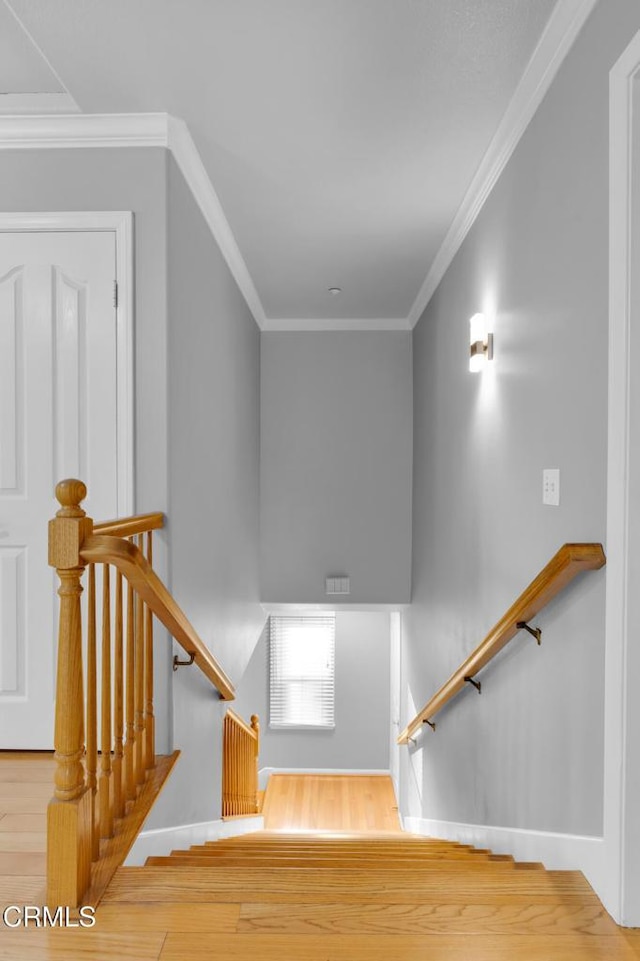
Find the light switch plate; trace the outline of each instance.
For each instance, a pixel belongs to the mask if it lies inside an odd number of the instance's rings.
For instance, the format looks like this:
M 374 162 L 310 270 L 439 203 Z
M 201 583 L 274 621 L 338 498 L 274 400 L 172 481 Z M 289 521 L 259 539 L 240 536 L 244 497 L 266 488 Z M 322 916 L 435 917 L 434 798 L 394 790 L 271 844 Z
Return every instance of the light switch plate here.
M 543 469 L 543 504 L 551 506 L 559 506 L 560 500 L 560 469 Z

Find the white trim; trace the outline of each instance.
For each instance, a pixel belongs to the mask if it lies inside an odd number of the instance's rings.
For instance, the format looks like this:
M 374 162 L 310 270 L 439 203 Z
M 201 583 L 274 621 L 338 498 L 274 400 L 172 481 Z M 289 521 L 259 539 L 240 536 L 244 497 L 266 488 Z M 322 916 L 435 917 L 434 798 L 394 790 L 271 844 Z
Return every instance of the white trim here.
M 545 29 L 484 157 L 470 185 L 411 309 L 407 318 L 267 318 L 253 281 L 213 185 L 187 127 L 182 120 L 162 113 L 150 114 L 79 115 L 0 117 L 0 149 L 32 149 L 88 147 L 164 147 L 171 150 L 251 312 L 261 330 L 409 330 L 415 326 L 497 181 L 597 0 L 558 0 Z
M 633 39 L 610 73 L 610 239 L 608 451 L 607 504 L 607 569 L 606 592 L 604 826 L 606 861 L 603 877 L 603 902 L 617 922 L 630 925 L 640 925 L 640 906 L 630 904 L 626 892 L 629 871 L 634 870 L 632 857 L 626 858 L 627 834 L 631 817 L 638 817 L 637 811 L 628 810 L 626 800 L 628 790 L 639 770 L 637 760 L 632 762 L 633 752 L 638 747 L 637 735 L 628 729 L 629 685 L 627 663 L 630 651 L 637 641 L 630 608 L 637 590 L 630 573 L 631 559 L 639 544 L 630 535 L 630 493 L 638 490 L 639 479 L 631 467 L 631 454 L 640 432 L 640 420 L 631 403 L 632 373 L 638 348 L 633 341 L 640 318 L 634 318 L 633 298 L 637 300 L 637 270 L 632 268 L 632 188 L 640 189 L 640 179 L 632 173 L 637 160 L 633 155 L 634 81 L 640 73 L 640 31 Z
M 12 116 L 0 117 L 0 149 L 61 149 L 119 147 L 167 147 L 168 133 L 168 115 L 163 113 L 142 114 L 82 114 L 23 116 Z
M 145 831 L 140 833 L 129 852 L 123 866 L 143 866 L 148 856 L 168 856 L 172 850 L 183 850 L 195 845 L 222 838 L 238 836 L 263 830 L 265 821 L 262 816 L 255 816 L 238 819 L 216 820 Z
M 541 37 L 484 157 L 479 166 L 411 309 L 407 319 L 411 329 L 417 323 L 481 210 L 554 79 L 560 67 L 597 0 L 558 0 Z
M 171 150 L 248 306 L 260 329 L 272 331 L 312 330 L 410 330 L 415 326 L 497 181 L 597 0 L 558 0 L 545 29 L 485 155 L 470 185 L 411 309 L 406 318 L 267 318 L 255 286 L 214 187 L 184 121 L 164 113 L 150 114 L 0 116 L 0 149 L 32 149 L 110 147 L 163 147 Z
M 238 246 L 219 199 L 187 127 L 183 121 L 164 113 L 146 114 L 121 114 L 0 117 L 0 149 L 120 148 L 127 147 L 161 147 L 171 151 L 234 278 L 257 324 L 262 328 L 265 323 L 264 310 L 243 257 Z
M 403 821 L 405 830 L 412 833 L 470 844 L 479 848 L 488 848 L 497 854 L 510 854 L 518 861 L 541 861 L 548 870 L 581 870 L 591 884 L 600 876 L 604 853 L 604 838 L 452 822 L 404 816 Z
M 186 124 L 178 118 L 167 116 L 167 146 L 171 151 L 212 233 L 243 296 L 259 327 L 264 329 L 265 317 L 263 307 L 244 259 L 238 246 L 219 199 Z
M 81 110 L 68 93 L 0 93 L 0 114 L 45 114 L 49 113 L 58 114 L 70 114 Z
M 262 767 L 258 773 L 258 790 L 265 790 L 269 779 L 272 774 L 284 774 L 301 775 L 308 774 L 312 775 L 355 776 L 383 776 L 390 777 L 390 771 L 387 769 L 355 769 L 333 768 L 273 767 Z
M 411 329 L 407 318 L 274 318 L 265 318 L 262 329 L 266 331 L 340 331 L 344 330 L 355 331 L 391 331 L 400 330 L 407 331 Z
M 116 243 L 116 277 L 119 287 L 119 302 L 117 314 L 116 351 L 117 403 L 117 498 L 118 516 L 128 516 L 134 512 L 134 403 L 133 376 L 133 219 L 130 211 L 112 211 L 100 212 L 82 211 L 75 212 L 0 212 L 0 231 L 32 232 L 57 231 L 114 231 Z

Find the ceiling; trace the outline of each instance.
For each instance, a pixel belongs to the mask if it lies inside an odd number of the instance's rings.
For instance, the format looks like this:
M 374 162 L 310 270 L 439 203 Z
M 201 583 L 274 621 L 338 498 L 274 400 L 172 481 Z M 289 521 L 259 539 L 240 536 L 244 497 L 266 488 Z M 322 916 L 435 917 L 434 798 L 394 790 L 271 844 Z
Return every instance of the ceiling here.
M 318 318 L 405 325 L 426 277 L 543 32 L 557 0 L 180 0 L 5 0 L 0 3 L 0 94 L 46 94 L 66 97 L 70 107 L 88 113 L 167 112 L 186 121 L 245 262 L 267 318 L 303 327 Z M 327 293 L 330 287 L 342 288 L 338 296 Z

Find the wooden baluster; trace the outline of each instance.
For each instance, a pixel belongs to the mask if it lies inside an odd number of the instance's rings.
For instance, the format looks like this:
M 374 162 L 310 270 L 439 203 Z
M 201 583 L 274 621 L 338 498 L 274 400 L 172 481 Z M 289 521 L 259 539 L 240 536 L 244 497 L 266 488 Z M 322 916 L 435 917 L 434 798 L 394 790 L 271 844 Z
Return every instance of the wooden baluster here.
M 92 522 L 79 505 L 86 496 L 86 486 L 79 480 L 65 480 L 56 485 L 56 495 L 61 507 L 49 525 L 49 564 L 56 568 L 60 581 L 60 609 L 54 745 L 56 765 L 54 795 L 47 810 L 47 900 L 49 905 L 79 906 L 90 882 L 91 866 L 91 791 L 86 787 L 82 762 L 84 750 L 84 713 L 81 604 L 81 579 L 85 566 L 80 555 L 81 544 L 92 532 Z
M 245 771 L 244 775 L 245 785 L 245 813 L 247 814 L 251 813 L 250 808 L 250 780 L 252 764 L 253 760 L 252 755 L 253 738 L 246 734 L 245 735 Z
M 258 778 L 259 769 L 260 726 L 258 715 L 251 715 L 251 726 L 255 733 L 255 739 L 253 747 L 254 753 L 254 757 L 252 763 L 252 768 L 253 772 L 251 793 L 252 809 L 254 813 L 258 813 L 259 809 L 258 802 L 259 776 Z
M 237 816 L 239 812 L 240 780 L 240 741 L 238 728 L 237 724 L 234 724 L 234 738 L 235 742 L 234 759 L 235 776 L 234 799 L 234 812 Z
M 229 789 L 230 814 L 233 815 L 235 812 L 235 725 L 230 719 L 230 727 L 229 731 L 230 739 L 230 744 Z
M 96 822 L 97 816 L 96 794 L 97 788 L 97 693 L 96 632 L 95 566 L 90 564 L 88 568 L 87 619 L 87 696 L 86 719 L 86 758 L 85 762 L 87 785 L 91 793 L 91 838 L 92 860 L 99 858 L 99 830 Z
M 233 743 L 234 725 L 230 716 L 228 720 L 227 739 L 228 761 L 228 779 L 227 792 L 228 814 L 230 817 L 233 813 L 233 767 L 234 763 L 233 754 Z
M 252 739 L 245 731 L 243 736 L 244 744 L 243 780 L 244 784 L 243 790 L 244 800 L 244 813 L 246 814 L 250 813 L 249 808 L 249 777 L 251 766 L 251 760 L 249 754 L 252 744 Z
M 145 767 L 147 771 L 155 767 L 155 723 L 153 702 L 154 698 L 153 621 L 152 611 L 145 604 Z M 150 530 L 147 534 L 147 551 L 146 556 L 148 563 L 152 567 L 153 559 L 152 532 Z
M 246 762 L 245 757 L 245 747 L 246 739 L 244 730 L 239 727 L 240 751 L 241 755 L 240 766 L 240 814 L 244 814 L 245 776 L 245 766 Z
M 244 777 L 244 814 L 250 814 L 250 775 L 252 764 L 252 749 L 253 739 L 245 732 L 244 740 L 245 744 Z
M 101 724 L 101 770 L 99 786 L 100 821 L 100 837 L 105 838 L 113 837 L 113 817 L 111 791 L 111 708 L 112 693 L 111 688 L 111 605 L 109 565 L 103 565 L 103 600 L 102 623 Z
M 227 790 L 228 794 L 228 813 L 231 817 L 233 813 L 233 766 L 234 762 L 233 755 L 233 744 L 234 726 L 231 718 L 229 717 L 227 737 L 228 759 L 228 786 Z
M 123 577 L 119 570 L 116 575 L 115 622 L 114 657 L 114 747 L 113 770 L 113 809 L 115 818 L 122 818 L 124 811 L 124 797 L 122 781 L 123 745 L 123 690 L 124 686 L 123 665 Z
M 127 598 L 126 658 L 126 692 L 125 696 L 126 712 L 126 738 L 124 754 L 125 766 L 125 794 L 126 800 L 134 800 L 136 796 L 136 784 L 134 772 L 135 727 L 134 714 L 135 707 L 134 694 L 134 680 L 135 612 L 133 588 L 128 583 Z
M 144 705 L 145 688 L 144 677 L 145 651 L 145 616 L 144 605 L 141 597 L 136 594 L 136 630 L 135 653 L 135 731 L 136 735 L 135 768 L 136 784 L 140 786 L 144 784 L 146 771 L 145 762 L 145 728 Z M 142 535 L 138 535 L 137 542 L 138 549 L 142 549 Z
M 229 759 L 229 719 L 226 713 L 223 722 L 223 761 L 222 784 L 222 816 L 225 817 L 229 815 L 228 804 L 228 793 L 229 775 L 228 771 Z
M 241 754 L 240 771 L 240 791 L 241 801 L 240 806 L 241 808 L 240 813 L 244 814 L 245 786 L 245 781 L 246 761 L 245 756 L 246 738 L 246 734 L 243 728 L 239 727 L 239 733 Z
M 231 729 L 231 736 L 233 739 L 233 747 L 231 751 L 231 814 L 238 814 L 238 729 L 234 723 Z
M 244 733 L 241 727 L 238 724 L 238 751 L 239 755 L 238 770 L 238 808 L 237 813 L 242 815 L 243 811 L 244 777 Z

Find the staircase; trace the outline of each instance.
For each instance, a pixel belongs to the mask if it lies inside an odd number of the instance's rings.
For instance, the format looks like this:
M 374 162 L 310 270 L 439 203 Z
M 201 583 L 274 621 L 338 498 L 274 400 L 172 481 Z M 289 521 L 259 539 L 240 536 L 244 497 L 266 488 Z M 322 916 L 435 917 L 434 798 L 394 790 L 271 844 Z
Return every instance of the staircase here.
M 168 933 L 160 955 L 162 961 L 213 959 L 248 961 L 384 961 L 394 958 L 406 961 L 516 961 L 529 958 L 538 961 L 613 961 L 636 958 L 632 939 L 613 923 L 580 872 L 547 871 L 538 863 L 515 863 L 512 858 L 459 844 L 401 833 L 355 834 L 262 832 L 197 845 L 166 857 L 151 857 L 142 868 L 119 868 L 98 911 L 98 920 L 150 913 Z

